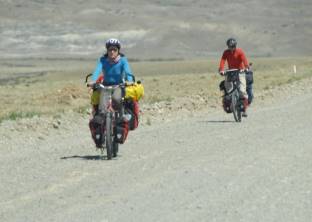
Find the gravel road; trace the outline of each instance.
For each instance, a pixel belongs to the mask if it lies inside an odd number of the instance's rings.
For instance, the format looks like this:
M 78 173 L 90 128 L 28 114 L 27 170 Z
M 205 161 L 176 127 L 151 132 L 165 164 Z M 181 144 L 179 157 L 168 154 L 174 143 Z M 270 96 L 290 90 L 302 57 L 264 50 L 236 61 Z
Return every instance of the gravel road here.
M 241 123 L 233 123 L 233 116 L 220 111 L 209 113 L 201 113 L 193 117 L 163 123 L 154 123 L 150 126 L 142 126 L 129 134 L 128 140 L 121 148 L 119 157 L 109 162 L 93 147 L 87 126 L 88 118 L 73 113 L 45 131 L 41 118 L 16 122 L 7 121 L 1 124 L 0 133 L 0 221 L 98 221 L 102 222 L 121 221 L 197 221 L 247 221 L 273 221 L 312 221 L 312 114 L 312 91 L 308 90 L 298 95 L 288 95 L 287 100 L 281 97 L 272 103 L 257 104 L 249 109 L 249 117 Z M 33 123 L 37 121 L 37 128 Z

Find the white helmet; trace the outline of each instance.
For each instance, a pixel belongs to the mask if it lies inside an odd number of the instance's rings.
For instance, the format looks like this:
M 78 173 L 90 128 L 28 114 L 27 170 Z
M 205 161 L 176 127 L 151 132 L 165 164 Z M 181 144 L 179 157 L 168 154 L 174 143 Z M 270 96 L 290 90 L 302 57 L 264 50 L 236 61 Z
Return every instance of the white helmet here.
M 121 44 L 119 40 L 115 38 L 111 38 L 107 40 L 106 43 L 106 49 L 107 49 L 112 46 L 114 46 L 118 48 L 119 51 L 121 47 Z

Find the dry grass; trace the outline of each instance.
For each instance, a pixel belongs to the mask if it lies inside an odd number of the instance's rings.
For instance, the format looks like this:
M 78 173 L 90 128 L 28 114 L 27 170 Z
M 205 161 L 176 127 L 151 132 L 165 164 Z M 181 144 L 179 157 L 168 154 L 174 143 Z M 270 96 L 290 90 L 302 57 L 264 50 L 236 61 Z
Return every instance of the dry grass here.
M 0 93 L 1 101 L 0 120 L 7 119 L 25 118 L 37 115 L 56 115 L 63 112 L 71 111 L 83 113 L 89 106 L 89 94 L 87 89 L 84 84 L 84 75 L 92 71 L 95 62 L 86 60 L 52 60 L 48 61 L 44 60 L 24 60 L 22 61 L 0 61 Z M 142 102 L 147 105 L 162 102 L 172 103 L 185 98 L 192 98 L 195 103 L 198 98 L 203 98 L 208 104 L 219 103 L 220 95 L 218 88 L 218 83 L 223 79 L 216 72 L 218 64 L 218 60 L 198 60 L 194 61 L 145 62 L 130 63 L 137 78 L 141 80 L 145 87 L 145 97 Z M 255 91 L 258 92 L 305 78 L 312 77 L 310 66 L 312 58 L 264 59 L 251 59 L 254 64 L 255 78 Z M 294 75 L 293 64 L 297 66 L 297 73 Z

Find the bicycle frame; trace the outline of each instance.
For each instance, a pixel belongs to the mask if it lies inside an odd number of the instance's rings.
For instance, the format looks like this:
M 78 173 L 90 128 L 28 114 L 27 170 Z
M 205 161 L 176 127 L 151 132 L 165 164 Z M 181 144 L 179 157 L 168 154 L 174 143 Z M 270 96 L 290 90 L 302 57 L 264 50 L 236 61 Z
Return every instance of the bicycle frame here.
M 98 111 L 94 117 L 99 119 L 100 124 L 97 129 L 99 142 L 97 144 L 97 148 L 100 148 L 103 154 L 104 148 L 106 148 L 107 152 L 107 160 L 117 156 L 118 148 L 119 145 L 115 138 L 116 134 L 116 128 L 117 120 L 120 116 L 118 115 L 121 113 L 114 109 L 113 99 L 113 95 L 114 91 L 118 88 L 122 88 L 124 84 L 106 86 L 100 83 L 96 83 L 90 84 L 88 82 L 88 78 L 93 74 L 88 74 L 86 78 L 85 82 L 88 87 L 92 87 L 94 91 L 95 90 L 100 90 L 100 98 L 98 107 Z M 121 103 L 123 102 L 122 93 L 121 95 Z M 103 145 L 105 140 L 105 147 Z M 121 107 L 122 109 L 122 104 Z
M 100 90 L 100 98 L 99 109 L 99 113 L 105 114 L 105 116 L 108 112 L 112 113 L 116 112 L 115 111 L 113 107 L 112 95 L 115 89 L 119 88 L 121 86 L 117 85 L 109 86 L 104 86 L 103 84 L 99 84 Z
M 228 92 L 226 88 L 226 92 L 225 96 L 228 95 L 231 97 L 231 109 L 233 113 L 235 121 L 237 122 L 241 122 L 242 103 L 240 97 L 241 99 L 241 93 L 239 89 L 240 85 L 239 75 L 241 71 L 242 70 L 236 69 L 230 69 L 232 70 L 228 70 L 225 72 L 226 80 L 227 82 L 231 82 L 233 86 L 233 89 L 232 89 Z
M 240 70 L 236 69 L 230 69 L 232 70 L 228 70 L 225 72 L 226 80 L 226 81 L 231 82 L 233 85 L 233 89 L 228 92 L 226 90 L 226 94 L 229 95 L 233 93 L 236 89 L 239 89 L 240 83 L 239 76 Z

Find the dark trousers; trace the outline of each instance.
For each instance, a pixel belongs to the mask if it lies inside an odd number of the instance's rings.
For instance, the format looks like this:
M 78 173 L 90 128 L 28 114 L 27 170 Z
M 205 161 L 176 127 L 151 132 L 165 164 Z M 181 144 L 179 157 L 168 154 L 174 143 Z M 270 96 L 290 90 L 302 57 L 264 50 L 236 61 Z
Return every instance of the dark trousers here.
M 253 84 L 247 84 L 246 91 L 248 95 L 248 104 L 251 104 L 253 100 L 254 95 L 253 94 Z

